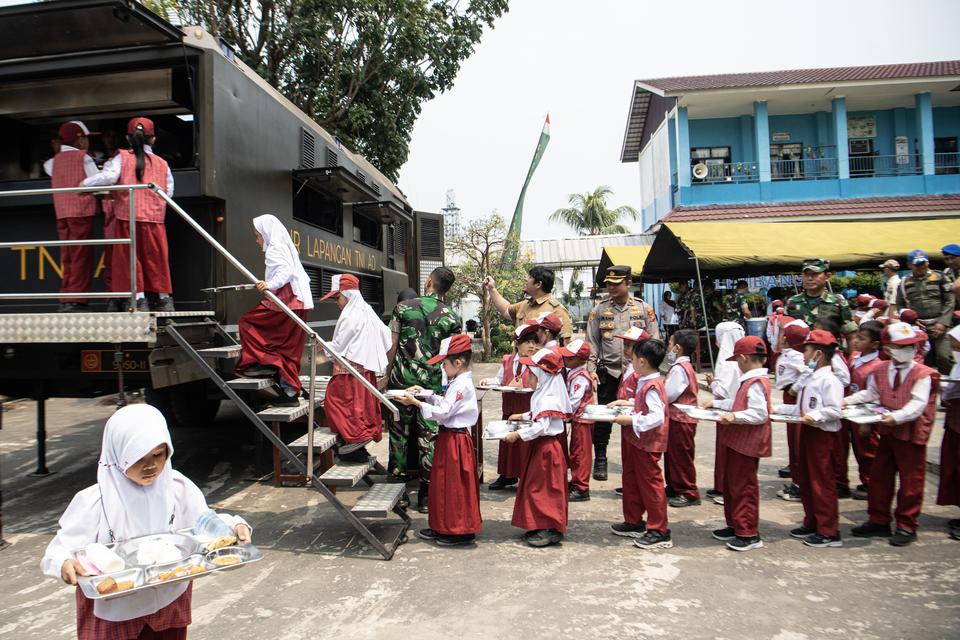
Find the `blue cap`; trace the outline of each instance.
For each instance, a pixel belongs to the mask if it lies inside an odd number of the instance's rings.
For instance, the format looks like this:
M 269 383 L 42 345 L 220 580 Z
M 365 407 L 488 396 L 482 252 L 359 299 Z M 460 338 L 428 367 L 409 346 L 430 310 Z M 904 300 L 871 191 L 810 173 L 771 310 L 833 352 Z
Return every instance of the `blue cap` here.
M 910 264 L 919 264 L 929 262 L 928 256 L 922 249 L 916 249 L 909 252 L 907 257 Z
M 941 251 L 944 255 L 955 256 L 960 256 L 960 245 L 952 243 L 942 247 Z

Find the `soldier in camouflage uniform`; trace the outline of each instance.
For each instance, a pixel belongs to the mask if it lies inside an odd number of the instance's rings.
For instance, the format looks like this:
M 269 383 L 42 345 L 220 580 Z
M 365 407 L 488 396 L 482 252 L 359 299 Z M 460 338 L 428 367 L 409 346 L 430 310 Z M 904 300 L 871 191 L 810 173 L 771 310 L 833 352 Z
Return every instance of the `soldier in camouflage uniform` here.
M 442 340 L 461 332 L 461 320 L 458 314 L 441 300 L 454 281 L 453 273 L 445 267 L 437 267 L 427 279 L 425 294 L 421 297 L 397 303 L 389 324 L 393 337 L 393 347 L 390 351 L 387 378 L 390 388 L 403 389 L 416 385 L 441 393 L 441 365 L 428 365 L 426 361 L 437 354 Z M 425 420 L 416 407 L 400 407 L 400 421 L 389 419 L 389 470 L 396 475 L 406 477 L 412 465 L 419 467 L 420 489 L 418 496 L 418 508 L 425 510 L 434 446 L 433 441 L 438 431 L 437 423 Z M 411 450 L 419 459 L 417 464 L 410 460 Z M 411 441 L 415 437 L 417 447 Z
M 697 330 L 697 321 L 698 315 L 697 310 L 699 302 L 698 294 L 695 290 L 690 288 L 688 281 L 681 281 L 678 285 L 677 312 L 679 319 L 679 328 Z
M 851 334 L 856 332 L 857 327 L 852 318 L 852 312 L 847 301 L 839 294 L 830 293 L 826 287 L 831 275 L 828 260 L 817 258 L 804 260 L 802 267 L 802 281 L 804 292 L 791 297 L 786 301 L 785 314 L 791 317 L 804 320 L 811 328 L 819 318 L 832 318 L 840 327 L 842 333 L 848 337 L 848 349 Z
M 956 301 L 949 282 L 942 273 L 930 269 L 928 255 L 920 249 L 908 253 L 908 263 L 913 274 L 902 279 L 897 294 L 897 307 L 901 310 L 906 308 L 914 310 L 917 314 L 921 325 L 929 337 L 931 349 L 926 358 L 926 363 L 937 368 L 944 375 L 949 374 L 953 364 L 951 350 L 947 332 L 952 325 Z
M 726 299 L 724 316 L 724 320 L 736 322 L 746 329 L 746 320 L 752 317 L 746 298 L 748 283 L 743 280 L 739 280 L 736 284 L 736 289 L 734 293 L 728 295 Z

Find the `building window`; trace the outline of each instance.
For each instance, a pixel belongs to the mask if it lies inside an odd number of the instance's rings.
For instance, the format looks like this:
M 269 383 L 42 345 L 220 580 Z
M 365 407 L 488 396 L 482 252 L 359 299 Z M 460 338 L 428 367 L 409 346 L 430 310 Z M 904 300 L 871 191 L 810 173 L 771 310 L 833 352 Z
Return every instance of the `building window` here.
M 323 229 L 339 236 L 343 236 L 343 209 L 340 201 L 300 180 L 293 179 L 293 216 L 295 220 Z
M 691 148 L 691 165 L 693 180 L 697 182 L 723 181 L 730 176 L 731 149 L 728 145 L 724 147 L 699 147 Z M 705 168 L 698 169 L 698 165 L 704 165 Z
M 375 219 L 359 212 L 355 209 L 353 213 L 353 240 L 358 243 L 368 246 L 377 250 L 381 250 L 382 228 L 381 223 Z

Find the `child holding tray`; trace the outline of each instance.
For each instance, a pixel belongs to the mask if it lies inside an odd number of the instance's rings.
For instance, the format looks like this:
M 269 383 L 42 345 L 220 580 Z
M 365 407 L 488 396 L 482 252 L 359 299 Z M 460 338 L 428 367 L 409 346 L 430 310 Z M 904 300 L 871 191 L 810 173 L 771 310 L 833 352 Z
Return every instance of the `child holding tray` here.
M 107 544 L 146 535 L 172 532 L 192 527 L 199 516 L 208 510 L 204 496 L 195 484 L 171 466 L 173 447 L 165 420 L 158 410 L 148 405 L 130 405 L 118 410 L 106 423 L 97 474 L 97 483 L 77 493 L 59 521 L 60 529 L 48 546 L 41 563 L 42 572 L 72 585 L 77 585 L 77 577 L 90 575 L 74 557 L 74 552 L 96 542 Z M 192 582 L 181 582 L 140 591 L 119 599 L 91 601 L 76 589 L 78 640 L 112 639 L 121 640 L 139 638 L 145 631 L 152 638 L 171 640 L 186 638 L 187 627 L 191 622 Z M 251 529 L 242 518 L 220 515 L 234 530 L 240 543 L 250 543 Z

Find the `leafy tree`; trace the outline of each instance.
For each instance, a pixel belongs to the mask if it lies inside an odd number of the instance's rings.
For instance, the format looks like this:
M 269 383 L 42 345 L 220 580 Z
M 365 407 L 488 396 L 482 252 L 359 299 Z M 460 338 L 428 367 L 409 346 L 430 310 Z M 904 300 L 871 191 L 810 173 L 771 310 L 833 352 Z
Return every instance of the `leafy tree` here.
M 563 222 L 581 235 L 592 235 L 622 233 L 629 233 L 629 229 L 618 222 L 623 218 L 629 218 L 635 221 L 640 220 L 640 214 L 635 208 L 625 205 L 610 209 L 607 204 L 608 198 L 613 195 L 613 191 L 607 186 L 599 186 L 591 192 L 582 194 L 578 193 L 569 195 L 569 207 L 558 209 L 550 216 L 550 222 Z
M 462 62 L 471 55 L 483 32 L 509 8 L 507 0 L 270 0 L 150 0 L 151 7 L 163 16 L 171 4 L 177 7 L 184 24 L 199 24 L 234 47 L 241 59 L 346 145 L 366 157 L 393 181 L 407 157 L 411 131 L 425 101 L 452 87 Z
M 569 289 L 562 294 L 561 298 L 564 305 L 572 315 L 579 313 L 579 307 L 584 288 L 584 283 L 578 279 L 576 273 L 572 278 Z M 573 318 L 579 320 L 582 318 Z
M 526 256 L 521 255 L 513 267 L 503 267 L 504 245 L 508 230 L 501 215 L 493 214 L 488 217 L 471 221 L 462 231 L 458 237 L 447 241 L 446 246 L 447 258 L 456 279 L 446 298 L 451 303 L 458 303 L 470 295 L 476 296 L 481 302 L 480 318 L 482 329 L 483 359 L 488 360 L 494 352 L 492 338 L 494 333 L 492 326 L 499 323 L 499 315 L 482 285 L 484 275 L 494 275 L 499 292 L 507 299 L 517 299 L 522 294 L 524 282 L 531 265 Z M 500 327 L 493 328 L 502 333 Z

